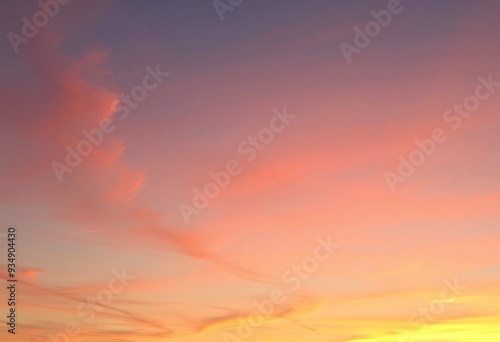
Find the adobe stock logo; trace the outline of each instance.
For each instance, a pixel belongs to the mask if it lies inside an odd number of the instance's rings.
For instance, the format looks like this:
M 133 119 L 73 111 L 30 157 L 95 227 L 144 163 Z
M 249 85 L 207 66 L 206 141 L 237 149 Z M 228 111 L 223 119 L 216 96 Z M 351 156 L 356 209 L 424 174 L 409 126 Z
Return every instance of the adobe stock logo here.
M 39 30 L 47 25 L 49 21 L 49 17 L 52 18 L 60 12 L 60 5 L 64 5 L 70 2 L 70 0 L 39 0 L 38 4 L 41 9 L 33 14 L 31 21 L 26 17 L 22 17 L 21 20 L 23 24 L 21 30 L 21 35 L 11 32 L 6 35 L 15 53 L 19 54 L 19 46 L 22 44 L 27 45 L 30 39 L 34 38 L 38 34 Z
M 316 238 L 317 243 L 311 255 L 304 258 L 297 264 L 292 265 L 289 269 L 284 272 L 281 277 L 282 285 L 271 290 L 266 299 L 252 301 L 253 307 L 256 309 L 251 311 L 247 317 L 239 317 L 237 326 L 232 327 L 232 332 L 227 331 L 223 333 L 223 338 L 224 342 L 242 342 L 252 336 L 258 328 L 262 327 L 267 320 L 276 317 L 280 317 L 280 310 L 284 309 L 284 304 L 291 295 L 298 291 L 304 282 L 311 278 L 314 273 L 319 270 L 320 266 L 329 260 L 335 251 L 340 245 L 332 240 L 332 236 L 330 236 Z
M 214 199 L 220 194 L 222 190 L 228 187 L 233 178 L 237 176 L 243 172 L 244 167 L 237 159 L 232 159 L 228 161 L 223 169 L 216 172 L 212 171 L 209 174 L 211 181 L 207 182 L 200 189 L 196 187 L 192 189 L 193 194 L 192 199 L 189 204 L 181 203 L 177 206 L 184 220 L 187 224 L 191 223 L 192 216 L 196 216 L 205 208 L 209 205 L 210 199 Z M 245 156 L 246 163 L 249 163 L 256 159 L 260 151 L 265 150 L 269 144 L 273 142 L 277 134 L 284 130 L 297 115 L 289 113 L 285 107 L 281 111 L 275 108 L 273 111 L 275 115 L 271 117 L 267 126 L 262 128 L 254 135 L 249 136 L 238 145 L 237 151 L 240 156 Z
M 51 342 L 68 342 L 86 331 L 84 323 L 91 324 L 97 316 L 106 309 L 117 310 L 110 306 L 117 295 L 121 294 L 131 283 L 137 277 L 126 273 L 126 269 L 122 268 L 121 272 L 114 269 L 111 271 L 112 277 L 108 282 L 106 286 L 99 291 L 95 296 L 90 297 L 86 297 L 86 301 L 79 303 L 76 309 L 76 312 L 79 317 L 85 318 L 84 322 L 67 321 L 62 330 L 56 333 L 50 333 L 48 336 Z
M 212 3 L 216 12 L 219 17 L 220 21 L 224 21 L 224 13 L 227 12 L 233 12 L 236 7 L 242 4 L 243 0 L 214 0 L 213 3 Z
M 373 39 L 380 35 L 383 29 L 387 27 L 391 22 L 394 16 L 400 14 L 404 8 L 400 0 L 389 0 L 385 9 L 383 9 L 377 12 L 373 10 L 370 13 L 374 20 L 372 20 L 366 23 L 363 29 L 357 26 L 354 27 L 355 35 L 353 39 L 353 45 L 345 42 L 346 41 L 341 42 L 339 46 L 347 62 L 352 63 L 352 54 L 360 54 L 364 48 L 370 45 Z
M 449 304 L 455 302 L 458 298 L 462 296 L 463 292 L 468 289 L 468 286 L 460 283 L 458 278 L 454 278 L 453 280 L 447 279 L 444 280 L 444 287 L 440 293 L 440 297 L 431 301 L 426 305 L 420 307 L 410 315 L 409 322 L 413 328 L 417 328 L 417 330 L 399 334 L 397 341 L 400 342 L 410 342 L 417 338 L 419 332 L 427 327 L 431 323 L 438 322 L 438 318 L 445 313 L 448 308 L 449 311 Z
M 446 111 L 442 115 L 443 123 L 452 124 L 450 128 L 444 127 L 437 127 L 430 133 L 428 137 L 422 140 L 415 140 L 415 148 L 409 153 L 407 157 L 399 156 L 399 163 L 396 172 L 386 171 L 383 175 L 389 187 L 393 193 L 397 184 L 406 182 L 407 179 L 414 174 L 418 167 L 420 166 L 437 151 L 438 147 L 446 142 L 449 137 L 447 131 L 454 130 L 458 130 L 464 123 L 468 119 L 473 116 L 474 112 L 478 111 L 482 103 L 490 98 L 500 86 L 500 82 L 493 79 L 493 73 L 486 77 L 482 76 L 478 77 L 478 82 L 473 93 L 464 98 L 460 103 L 455 103 Z
M 104 118 L 99 122 L 98 127 L 88 130 L 81 130 L 82 137 L 75 146 L 66 145 L 66 154 L 63 163 L 54 160 L 51 164 L 52 168 L 59 182 L 63 183 L 63 176 L 67 173 L 71 173 L 82 163 L 84 158 L 90 155 L 103 142 L 105 137 L 116 129 L 116 125 L 117 119 L 124 120 L 128 117 L 132 110 L 137 108 L 140 103 L 146 100 L 149 92 L 157 88 L 169 74 L 169 72 L 164 72 L 160 70 L 160 64 L 157 64 L 155 68 L 148 66 L 145 68 L 146 72 L 141 83 L 132 88 L 129 94 L 121 94 L 119 104 L 111 118 Z

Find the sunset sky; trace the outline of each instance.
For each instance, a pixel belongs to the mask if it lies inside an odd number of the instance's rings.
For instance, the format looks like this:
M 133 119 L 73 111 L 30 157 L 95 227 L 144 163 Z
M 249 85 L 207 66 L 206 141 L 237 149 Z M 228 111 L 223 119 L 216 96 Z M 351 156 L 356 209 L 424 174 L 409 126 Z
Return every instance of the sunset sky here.
M 397 1 L 257 0 L 120 0 L 59 0 L 1 0 L 0 5 L 1 60 L 0 99 L 0 341 L 241 342 L 500 342 L 500 44 L 500 2 L 492 0 Z M 8 332 L 7 227 L 17 228 L 17 334 Z

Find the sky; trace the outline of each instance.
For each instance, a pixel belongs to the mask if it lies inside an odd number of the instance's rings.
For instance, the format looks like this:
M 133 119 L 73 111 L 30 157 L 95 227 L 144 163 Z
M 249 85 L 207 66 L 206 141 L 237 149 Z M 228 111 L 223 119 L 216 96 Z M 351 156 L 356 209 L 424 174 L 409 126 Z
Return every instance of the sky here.
M 307 341 L 330 342 L 492 342 L 500 339 L 500 262 L 497 250 L 500 243 L 500 152 L 500 67 L 499 62 L 500 3 L 492 0 L 415 1 L 235 0 L 195 1 L 1 0 L 0 5 L 0 185 L 0 336 L 2 341 L 241 342 Z M 16 228 L 16 266 L 15 331 L 9 323 L 8 231 Z

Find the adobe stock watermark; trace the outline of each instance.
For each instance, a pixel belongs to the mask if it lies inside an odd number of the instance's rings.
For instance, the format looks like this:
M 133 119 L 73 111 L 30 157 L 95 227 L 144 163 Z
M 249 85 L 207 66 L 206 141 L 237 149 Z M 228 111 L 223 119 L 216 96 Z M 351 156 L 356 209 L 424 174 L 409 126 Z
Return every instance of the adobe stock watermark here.
M 415 336 L 413 336 L 426 327 L 430 323 L 435 322 L 439 316 L 445 312 L 447 303 L 455 300 L 463 294 L 461 293 L 469 287 L 459 283 L 457 278 L 454 278 L 452 283 L 449 279 L 444 281 L 445 286 L 440 293 L 440 298 L 432 301 L 427 305 L 421 307 L 410 316 L 409 323 L 418 330 L 408 333 L 403 333 L 398 336 L 398 342 L 411 342 Z
M 76 312 L 78 316 L 83 318 L 85 323 L 89 324 L 95 319 L 96 313 L 105 311 L 103 310 L 112 303 L 114 296 L 124 291 L 125 289 L 136 277 L 127 274 L 124 267 L 121 272 L 121 273 L 116 270 L 112 270 L 111 273 L 113 277 L 108 282 L 107 287 L 101 290 L 93 297 L 87 297 L 85 302 L 81 302 L 77 307 Z M 81 324 L 74 321 L 69 321 L 64 325 L 64 330 L 55 334 L 51 333 L 48 336 L 51 342 L 67 342 L 81 333 L 82 322 Z
M 116 127 L 114 123 L 115 119 L 125 120 L 129 115 L 132 109 L 135 109 L 142 102 L 146 100 L 149 91 L 156 89 L 164 80 L 169 74 L 169 72 L 164 72 L 160 70 L 160 66 L 158 63 L 155 68 L 148 66 L 145 68 L 147 72 L 143 78 L 142 83 L 132 88 L 130 94 L 121 94 L 120 99 L 120 103 L 113 115 L 111 119 L 104 119 L 99 123 L 98 127 L 90 130 L 81 130 L 83 137 L 74 147 L 66 145 L 66 155 L 64 163 L 53 161 L 51 165 L 54 172 L 59 182 L 62 183 L 64 174 L 73 172 L 82 162 L 84 157 L 88 156 L 93 152 L 94 148 L 100 145 L 103 141 L 105 135 L 113 132 Z
M 215 10 L 220 20 L 220 21 L 224 21 L 224 13 L 229 12 L 233 12 L 235 8 L 242 4 L 244 0 L 214 0 L 212 3 Z
M 422 165 L 427 159 L 435 153 L 437 146 L 446 142 L 448 138 L 445 128 L 435 128 L 431 133 L 429 137 L 422 140 L 415 140 L 416 147 L 410 152 L 407 158 L 400 156 L 399 159 L 400 162 L 396 173 L 388 171 L 384 172 L 384 177 L 389 188 L 394 192 L 396 184 L 405 182 L 415 171 L 417 167 Z M 478 110 L 482 101 L 489 99 L 500 85 L 500 82 L 493 80 L 493 73 L 486 77 L 480 76 L 476 87 L 474 93 L 468 96 L 460 103 L 456 103 L 449 109 L 443 113 L 442 117 L 444 122 L 451 125 L 451 130 L 458 130 L 463 124 L 464 120 L 470 118 L 474 112 Z
M 326 238 L 317 238 L 317 243 L 312 255 L 305 258 L 298 264 L 293 265 L 290 269 L 285 271 L 282 275 L 281 280 L 284 286 L 288 286 L 284 289 L 276 288 L 271 291 L 268 299 L 261 301 L 253 301 L 252 303 L 255 309 L 245 318 L 239 318 L 237 327 L 234 328 L 234 333 L 224 332 L 222 337 L 225 342 L 231 342 L 242 341 L 249 338 L 253 335 L 255 329 L 263 325 L 266 319 L 271 318 L 277 312 L 276 308 L 283 304 L 287 301 L 286 293 L 290 294 L 298 290 L 304 281 L 310 278 L 311 275 L 319 269 L 320 264 L 328 260 L 334 252 L 340 245 L 332 241 L 330 235 Z
M 361 53 L 363 49 L 369 46 L 373 39 L 380 35 L 383 29 L 387 27 L 391 22 L 394 16 L 401 13 L 404 8 L 400 0 L 389 0 L 386 9 L 383 9 L 377 12 L 373 9 L 370 13 L 374 20 L 369 21 L 365 24 L 363 29 L 358 26 L 353 27 L 355 34 L 353 40 L 353 45 L 343 41 L 339 45 L 344 57 L 348 63 L 352 63 L 352 55 Z
M 178 205 L 179 210 L 185 222 L 189 224 L 193 215 L 198 215 L 202 210 L 208 206 L 209 200 L 218 196 L 222 189 L 226 188 L 234 177 L 242 173 L 243 169 L 242 165 L 235 159 L 227 161 L 225 169 L 215 172 L 209 172 L 209 176 L 212 180 L 204 185 L 201 189 L 193 188 L 193 196 L 190 204 L 182 203 Z M 283 131 L 289 125 L 291 121 L 296 115 L 288 113 L 285 106 L 282 111 L 275 109 L 273 111 L 275 115 L 270 120 L 268 126 L 259 130 L 256 135 L 250 136 L 239 144 L 237 150 L 238 154 L 245 157 L 246 162 L 252 162 L 257 157 L 258 153 L 266 148 L 274 139 L 276 134 Z
M 60 10 L 60 6 L 68 3 L 72 0 L 39 0 L 38 4 L 41 9 L 34 13 L 31 20 L 26 17 L 21 17 L 22 25 L 20 35 L 13 32 L 7 33 L 7 37 L 15 53 L 18 54 L 20 50 L 20 45 L 23 44 L 25 45 L 29 43 L 30 39 L 34 38 L 38 34 L 39 30 L 46 26 L 51 18 L 58 14 Z

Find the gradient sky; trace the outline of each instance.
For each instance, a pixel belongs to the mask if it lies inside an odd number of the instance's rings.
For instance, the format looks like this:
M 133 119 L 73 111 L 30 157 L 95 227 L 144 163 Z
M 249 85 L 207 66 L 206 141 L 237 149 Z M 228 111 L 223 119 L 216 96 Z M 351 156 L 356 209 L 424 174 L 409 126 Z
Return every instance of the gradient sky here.
M 403 10 L 348 64 L 339 46 L 343 42 L 353 43 L 355 29 L 373 20 L 369 11 L 386 9 L 388 1 L 246 0 L 220 19 L 211 1 L 81 1 L 69 1 L 16 55 L 7 37 L 8 32 L 20 34 L 24 16 L 30 18 L 40 9 L 36 1 L 0 1 L 1 46 L 0 111 L 0 233 L 12 224 L 18 228 L 18 326 L 15 336 L 6 333 L 7 293 L 3 284 L 0 291 L 1 341 L 51 341 L 50 335 L 61 337 L 68 322 L 75 322 L 80 329 L 71 342 L 124 341 L 136 342 L 295 341 L 381 342 L 389 341 L 442 342 L 499 341 L 500 153 L 500 89 L 493 93 L 457 130 L 443 120 L 443 113 L 475 92 L 480 76 L 500 81 L 500 3 L 496 1 L 402 1 Z M 224 170 L 229 160 L 238 160 L 243 170 L 188 224 L 182 217 L 178 204 L 191 202 L 194 188 L 200 189 L 211 180 L 209 173 Z M 104 118 L 112 118 L 117 127 L 60 183 L 51 164 L 64 161 L 67 146 L 75 146 L 83 139 L 82 130 L 95 129 Z M 391 191 L 383 174 L 397 171 L 401 156 L 407 158 L 415 148 L 415 139 L 424 140 L 440 127 L 448 137 L 406 180 Z M 159 65 L 171 74 L 122 120 L 117 120 L 115 111 L 122 95 L 141 83 L 147 67 Z M 238 151 L 239 144 L 269 125 L 275 109 L 285 109 L 296 117 L 249 163 Z M 281 276 L 313 255 L 319 238 L 329 237 L 341 246 L 293 291 Z M 276 288 L 285 292 L 285 299 L 248 338 L 230 339 L 255 308 L 253 303 L 265 301 Z M 135 278 L 90 320 L 77 309 L 107 289 L 113 270 L 124 270 Z M 423 327 L 415 321 L 415 312 L 439 304 L 445 308 Z M 439 303 L 446 281 L 468 287 L 455 297 Z M 0 245 L 0 280 L 7 279 L 5 238 Z

